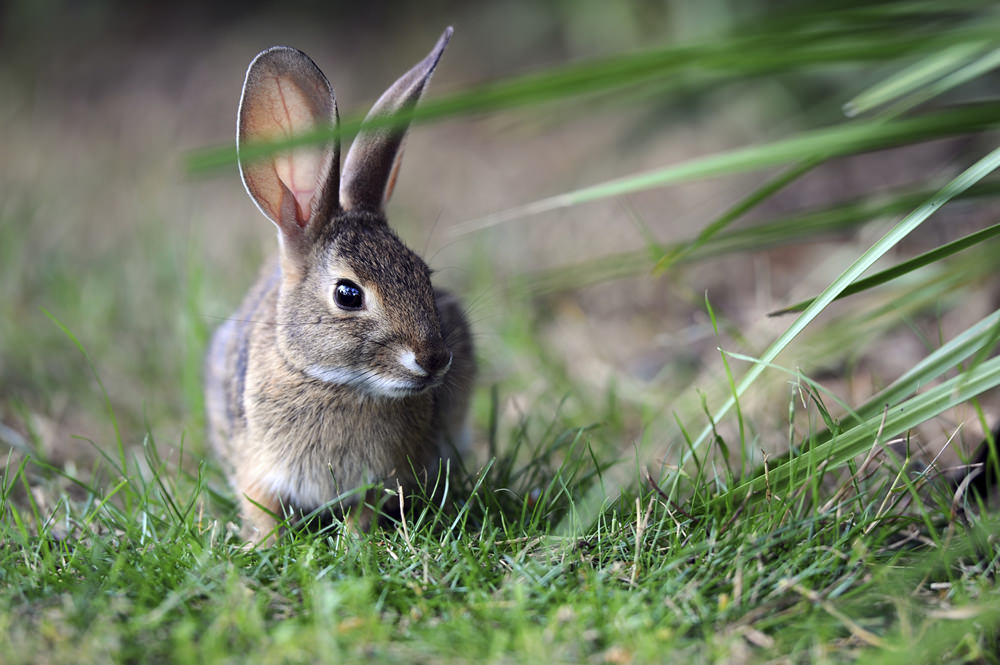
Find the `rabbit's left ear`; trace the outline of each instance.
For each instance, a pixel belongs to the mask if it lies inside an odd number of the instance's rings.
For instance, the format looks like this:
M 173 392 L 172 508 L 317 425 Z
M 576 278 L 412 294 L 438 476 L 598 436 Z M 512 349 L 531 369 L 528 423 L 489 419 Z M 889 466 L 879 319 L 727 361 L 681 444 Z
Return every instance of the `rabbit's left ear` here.
M 345 160 L 340 187 L 340 203 L 344 210 L 356 209 L 380 212 L 391 195 L 402 154 L 402 144 L 409 125 L 409 118 L 400 118 L 400 122 L 365 128 L 375 118 L 386 119 L 398 114 L 407 114 L 415 108 L 453 32 L 449 26 L 442 34 L 434 48 L 425 58 L 399 79 L 381 96 L 369 113 Z
M 324 145 L 309 144 L 296 146 L 282 152 L 259 159 L 245 159 L 242 148 L 249 143 L 292 139 L 298 135 L 323 128 L 334 128 L 337 123 L 337 109 L 332 87 L 317 66 L 302 52 L 288 47 L 274 47 L 259 54 L 248 68 L 239 110 L 237 144 L 243 181 L 252 198 L 264 214 L 276 224 L 286 239 L 299 240 L 312 220 L 323 222 L 335 211 L 338 203 L 339 163 L 339 142 L 336 138 Z

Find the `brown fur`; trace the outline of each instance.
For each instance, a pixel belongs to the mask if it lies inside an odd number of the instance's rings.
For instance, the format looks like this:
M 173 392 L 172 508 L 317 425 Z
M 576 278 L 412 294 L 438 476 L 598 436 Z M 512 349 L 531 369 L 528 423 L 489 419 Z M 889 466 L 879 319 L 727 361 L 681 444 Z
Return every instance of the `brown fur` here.
M 335 206 L 329 199 L 338 189 L 338 145 L 321 151 L 312 147 L 241 166 L 246 186 L 260 208 L 279 227 L 280 253 L 253 286 L 234 317 L 223 324 L 214 335 L 206 362 L 206 396 L 210 440 L 240 498 L 245 536 L 256 540 L 274 533 L 275 515 L 302 515 L 328 504 L 340 510 L 362 500 L 356 494 L 335 504 L 347 492 L 370 483 L 412 485 L 416 475 L 432 474 L 461 442 L 475 369 L 470 330 L 455 298 L 430 286 L 430 270 L 390 229 L 381 210 L 397 165 L 405 126 L 360 133 Z M 290 49 L 270 49 L 252 62 L 241 103 L 240 142 L 303 129 L 303 113 L 316 124 L 336 120 L 336 108 L 328 82 L 306 56 Z M 411 108 L 420 96 L 448 39 L 450 29 L 430 54 L 381 98 L 371 115 Z M 346 278 L 364 291 L 364 308 L 359 311 L 340 309 L 332 295 L 336 285 Z M 317 178 L 306 186 L 301 173 Z

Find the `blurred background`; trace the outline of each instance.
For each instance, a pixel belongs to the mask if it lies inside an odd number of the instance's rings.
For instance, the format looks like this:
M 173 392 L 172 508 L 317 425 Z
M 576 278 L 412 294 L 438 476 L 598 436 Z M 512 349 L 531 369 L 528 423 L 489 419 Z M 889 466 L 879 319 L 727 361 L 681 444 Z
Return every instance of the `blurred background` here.
M 704 424 L 703 403 L 714 409 L 728 388 L 717 347 L 757 354 L 789 324 L 767 313 L 819 292 L 921 198 L 996 146 L 996 133 L 957 130 L 886 150 L 826 160 L 740 218 L 730 237 L 660 271 L 652 270 L 668 247 L 688 241 L 782 171 L 770 163 L 722 177 L 703 178 L 485 225 L 493 214 L 594 184 L 846 122 L 844 103 L 926 55 L 927 43 L 950 30 L 977 30 L 989 2 L 916 12 L 921 3 L 823 3 L 733 0 L 604 2 L 593 0 L 385 3 L 299 2 L 147 3 L 7 0 L 0 13 L 0 441 L 71 470 L 84 468 L 115 445 L 115 422 L 127 448 L 154 436 L 162 448 L 204 453 L 200 360 L 212 329 L 234 310 L 274 243 L 274 230 L 249 201 L 233 163 L 195 169 L 205 151 L 231 147 L 244 68 L 258 51 L 280 43 L 308 52 L 332 82 L 343 117 L 361 115 L 387 86 L 427 52 L 446 25 L 456 32 L 428 91 L 428 101 L 501 86 L 500 101 L 413 127 L 388 218 L 401 235 L 437 272 L 437 281 L 461 293 L 474 326 L 483 371 L 475 406 L 477 440 L 485 440 L 494 409 L 504 432 L 526 422 L 533 427 L 601 425 L 594 440 L 650 463 L 669 464 L 683 444 L 678 423 Z M 803 370 L 850 405 L 859 404 L 938 344 L 1000 306 L 994 242 L 941 269 L 837 304 L 780 362 Z M 786 451 L 792 438 L 787 418 L 800 394 L 794 380 L 777 371 L 742 404 L 754 450 Z M 950 206 L 902 244 L 897 260 L 996 222 L 996 191 Z M 999 78 L 988 70 L 930 103 L 930 110 L 995 98 Z M 956 432 L 971 444 L 981 437 L 978 420 L 957 412 L 923 435 L 922 444 L 936 450 Z M 540 99 L 519 98 L 502 84 L 563 73 L 606 74 L 597 85 L 549 81 Z M 646 53 L 655 55 L 664 72 L 634 76 Z M 843 221 L 847 204 L 875 209 Z M 999 414 L 989 396 L 981 402 L 989 423 Z M 828 224 L 808 215 L 827 210 L 842 213 Z M 906 194 L 909 204 L 877 208 Z

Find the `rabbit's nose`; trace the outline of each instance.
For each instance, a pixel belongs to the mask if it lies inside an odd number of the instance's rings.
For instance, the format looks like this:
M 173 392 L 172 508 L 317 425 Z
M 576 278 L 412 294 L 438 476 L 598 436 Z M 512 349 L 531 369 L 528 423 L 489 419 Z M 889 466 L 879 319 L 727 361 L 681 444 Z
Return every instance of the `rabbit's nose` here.
M 449 367 L 452 360 L 452 353 L 443 347 L 439 347 L 423 351 L 416 356 L 416 360 L 419 365 L 431 375 L 436 375 L 443 372 Z

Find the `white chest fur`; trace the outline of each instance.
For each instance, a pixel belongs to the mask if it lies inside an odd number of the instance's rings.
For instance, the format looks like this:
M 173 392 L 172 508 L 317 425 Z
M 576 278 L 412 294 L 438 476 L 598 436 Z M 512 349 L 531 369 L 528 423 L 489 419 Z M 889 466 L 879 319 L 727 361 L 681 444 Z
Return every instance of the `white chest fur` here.
M 430 395 L 419 395 L 407 400 L 346 397 L 337 389 L 327 390 L 320 400 L 313 386 L 307 400 L 288 385 L 256 392 L 248 421 L 247 440 L 248 457 L 262 462 L 257 469 L 260 486 L 293 507 L 309 510 L 337 500 L 349 504 L 359 501 L 363 493 L 354 491 L 380 481 L 392 489 L 398 481 L 405 484 L 412 476 L 411 469 L 425 467 L 436 453 L 430 433 L 432 401 Z

